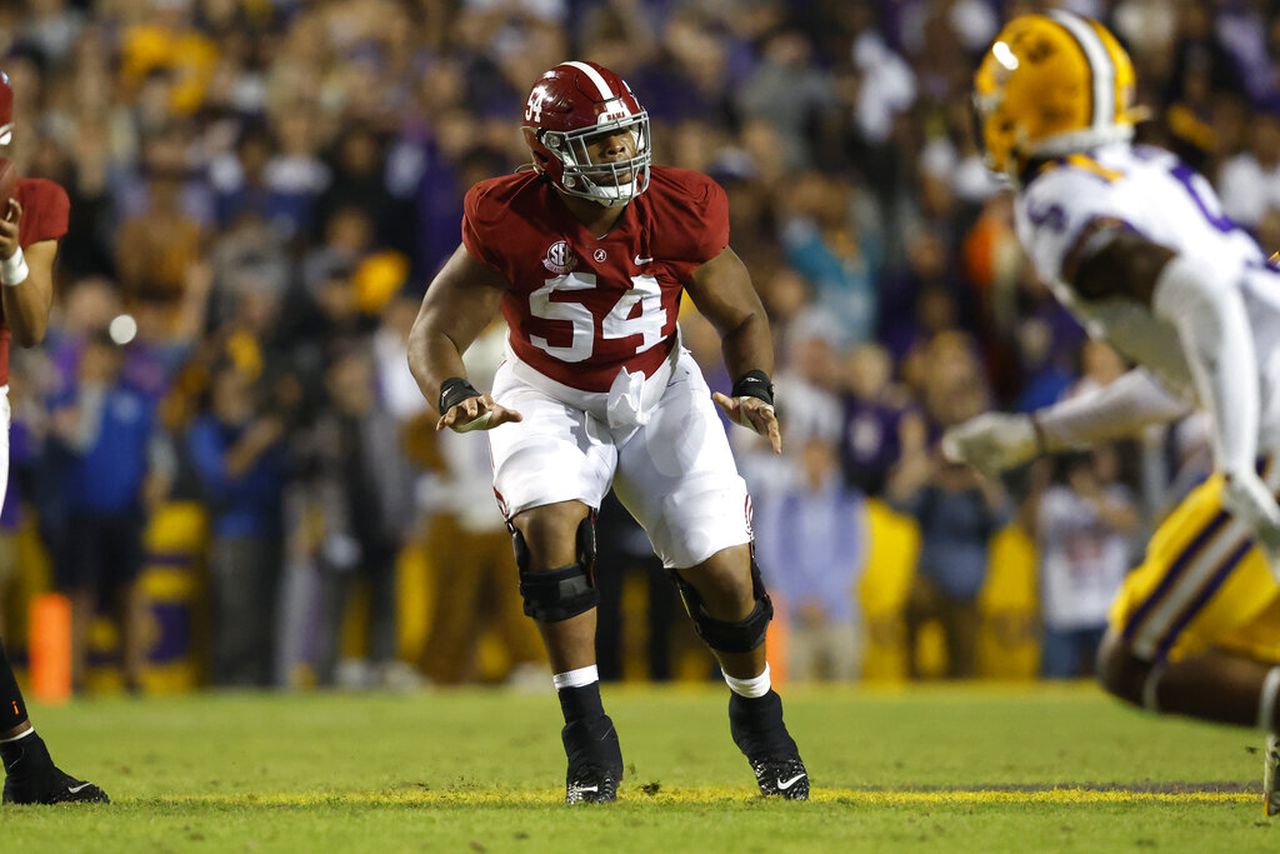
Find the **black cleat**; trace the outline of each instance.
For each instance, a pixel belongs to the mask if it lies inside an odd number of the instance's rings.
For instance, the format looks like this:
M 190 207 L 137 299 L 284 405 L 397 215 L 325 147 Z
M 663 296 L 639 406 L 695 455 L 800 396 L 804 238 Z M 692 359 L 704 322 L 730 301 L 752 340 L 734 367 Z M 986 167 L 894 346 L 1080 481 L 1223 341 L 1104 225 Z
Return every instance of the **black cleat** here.
M 109 799 L 105 792 L 94 784 L 76 779 L 57 768 L 53 763 L 45 745 L 38 735 L 33 733 L 20 741 L 23 749 L 19 758 L 5 764 L 7 775 L 3 791 L 2 803 L 9 804 L 109 803 Z
M 565 803 L 570 805 L 584 803 L 607 803 L 614 802 L 616 798 L 618 780 L 612 772 L 597 766 L 585 766 L 570 767 L 567 775 Z
M 806 769 L 801 759 L 797 756 L 792 758 L 753 760 L 750 763 L 762 795 L 766 797 L 778 797 L 794 800 L 807 800 L 809 796 L 809 781 Z
M 810 790 L 808 774 L 795 743 L 787 731 L 783 720 L 781 697 L 772 690 L 761 698 L 746 698 L 731 692 L 729 708 L 731 733 L 735 743 L 747 758 L 762 795 L 766 797 L 778 797 L 794 800 L 808 800 Z
M 611 720 L 606 714 L 598 718 L 566 724 L 562 731 L 562 738 L 568 758 L 568 768 L 566 778 L 566 804 L 593 803 L 608 803 L 616 800 L 618 784 L 622 777 L 622 760 L 619 741 Z

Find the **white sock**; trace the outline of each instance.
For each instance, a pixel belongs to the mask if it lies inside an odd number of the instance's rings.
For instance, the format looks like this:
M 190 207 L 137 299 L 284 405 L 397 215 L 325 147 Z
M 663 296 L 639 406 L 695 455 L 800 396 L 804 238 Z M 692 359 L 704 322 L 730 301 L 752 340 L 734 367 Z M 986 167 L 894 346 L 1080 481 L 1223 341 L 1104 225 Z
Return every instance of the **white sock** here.
M 0 744 L 5 744 L 15 742 L 34 734 L 35 732 L 34 727 L 29 727 L 27 730 L 15 736 L 3 739 L 0 739 Z
M 1277 699 L 1277 695 L 1280 691 L 1280 667 L 1274 667 L 1268 673 L 1262 686 L 1259 705 L 1258 727 L 1265 732 L 1275 732 L 1275 710 Z
M 742 679 L 731 676 L 722 670 L 725 681 L 733 692 L 741 696 L 749 698 L 757 698 L 766 695 L 771 689 L 771 679 L 769 666 L 766 662 L 764 669 L 760 675 L 752 678 Z
M 599 681 L 597 665 L 590 665 L 584 667 L 553 675 L 553 684 L 556 689 L 573 688 L 583 687 Z

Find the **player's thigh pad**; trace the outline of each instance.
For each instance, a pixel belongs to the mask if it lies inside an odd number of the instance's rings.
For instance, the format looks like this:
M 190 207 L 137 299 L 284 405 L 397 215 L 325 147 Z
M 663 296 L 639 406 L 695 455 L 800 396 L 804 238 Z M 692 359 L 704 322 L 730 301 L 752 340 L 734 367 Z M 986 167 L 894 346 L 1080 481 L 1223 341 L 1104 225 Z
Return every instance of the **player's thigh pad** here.
M 617 460 L 613 439 L 598 421 L 583 411 L 563 403 L 513 377 L 505 364 L 495 378 L 493 394 L 495 401 L 522 414 L 523 421 L 503 425 L 487 432 L 492 460 L 494 489 L 508 519 L 530 508 L 572 500 L 580 501 L 592 508 L 598 508 L 609 487 Z
M 1111 609 L 1112 630 L 1122 634 L 1139 657 L 1149 660 L 1177 658 L 1201 648 L 1226 642 L 1267 608 L 1277 593 L 1277 585 L 1262 552 L 1253 546 L 1245 526 L 1231 517 L 1222 507 L 1222 478 L 1216 475 L 1191 492 L 1157 529 L 1148 547 L 1146 560 L 1128 576 Z
M 725 432 L 700 371 L 688 352 L 681 355 L 666 389 L 647 424 L 640 428 L 619 449 L 618 470 L 614 488 L 622 502 L 647 532 L 655 550 L 667 568 L 688 568 L 701 563 L 720 550 L 750 542 L 749 503 L 745 481 L 739 476 Z

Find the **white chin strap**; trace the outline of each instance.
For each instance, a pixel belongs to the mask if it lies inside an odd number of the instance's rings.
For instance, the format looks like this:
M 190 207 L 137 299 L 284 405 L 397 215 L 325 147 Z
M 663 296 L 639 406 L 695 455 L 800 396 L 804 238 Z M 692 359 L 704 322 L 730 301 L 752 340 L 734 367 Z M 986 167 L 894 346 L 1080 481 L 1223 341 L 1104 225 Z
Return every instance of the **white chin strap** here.
M 12 140 L 13 123 L 10 123 L 0 126 L 0 145 L 9 145 Z

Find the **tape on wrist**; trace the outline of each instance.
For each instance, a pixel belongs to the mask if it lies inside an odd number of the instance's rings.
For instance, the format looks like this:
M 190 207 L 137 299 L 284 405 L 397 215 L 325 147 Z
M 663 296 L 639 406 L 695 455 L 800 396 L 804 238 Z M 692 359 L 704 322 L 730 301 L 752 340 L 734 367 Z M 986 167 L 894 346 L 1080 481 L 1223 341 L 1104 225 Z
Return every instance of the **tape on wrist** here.
M 0 281 L 6 286 L 16 286 L 21 284 L 29 277 L 29 269 L 24 256 L 23 250 L 19 247 L 9 259 L 0 260 Z

